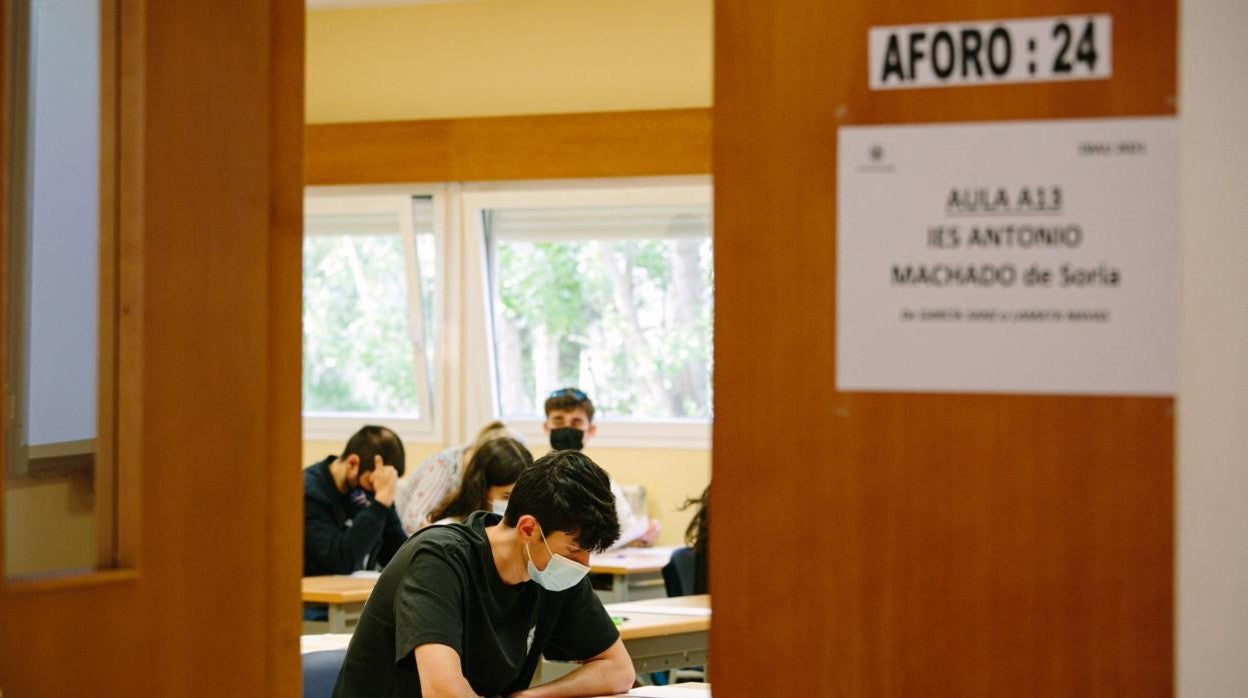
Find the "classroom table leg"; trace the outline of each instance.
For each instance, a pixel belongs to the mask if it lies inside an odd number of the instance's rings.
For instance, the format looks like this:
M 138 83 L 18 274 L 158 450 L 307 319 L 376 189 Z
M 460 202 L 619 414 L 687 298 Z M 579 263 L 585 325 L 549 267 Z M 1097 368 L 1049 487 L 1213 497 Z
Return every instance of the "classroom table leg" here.
M 625 641 L 625 645 L 633 662 L 636 673 L 640 675 L 654 672 L 680 668 L 702 666 L 708 663 L 708 633 L 704 631 L 635 639 Z
M 651 572 L 630 575 L 623 578 L 623 588 L 622 593 L 624 597 L 621 601 L 637 601 L 667 597 L 666 588 L 661 572 Z
M 363 609 L 363 603 L 351 603 L 349 604 L 329 604 L 328 609 L 328 628 L 326 632 L 333 633 L 352 633 L 357 624 Z

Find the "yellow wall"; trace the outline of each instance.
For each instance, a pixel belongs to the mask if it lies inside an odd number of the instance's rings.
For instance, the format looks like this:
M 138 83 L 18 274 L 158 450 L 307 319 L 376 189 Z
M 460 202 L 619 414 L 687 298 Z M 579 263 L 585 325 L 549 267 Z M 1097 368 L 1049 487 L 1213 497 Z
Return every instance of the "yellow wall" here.
M 710 452 L 703 450 L 670 450 L 648 449 L 592 448 L 585 452 L 608 472 L 620 484 L 644 484 L 647 490 L 647 505 L 649 517 L 660 520 L 662 531 L 657 544 L 677 545 L 682 543 L 684 530 L 694 512 L 676 510 L 687 498 L 700 495 L 710 478 Z M 317 441 L 305 441 L 303 463 L 308 465 L 340 450 L 343 444 Z M 408 443 L 407 464 L 412 469 L 426 456 L 441 449 L 436 444 Z M 535 455 L 542 455 L 548 449 L 536 448 Z
M 647 504 L 649 516 L 660 521 L 662 530 L 658 543 L 664 545 L 682 544 L 685 527 L 694 513 L 692 509 L 682 512 L 676 510 L 687 498 L 700 495 L 710 479 L 711 469 L 710 452 L 702 450 L 617 449 L 591 448 L 585 452 L 609 472 L 613 479 L 622 484 L 643 484 L 647 491 Z
M 94 496 L 89 477 L 74 475 L 43 480 L 23 479 L 19 481 L 9 480 L 5 485 L 5 574 L 10 575 L 93 567 L 95 554 L 94 523 Z
M 712 0 L 481 0 L 388 7 L 308 12 L 307 28 L 306 113 L 308 123 L 390 120 L 699 107 L 711 105 Z

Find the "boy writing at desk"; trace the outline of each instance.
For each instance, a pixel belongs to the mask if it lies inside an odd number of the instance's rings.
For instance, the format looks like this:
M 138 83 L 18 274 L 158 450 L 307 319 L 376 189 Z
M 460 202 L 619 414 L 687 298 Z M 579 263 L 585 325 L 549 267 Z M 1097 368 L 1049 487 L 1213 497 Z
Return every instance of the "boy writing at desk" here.
M 426 527 L 408 540 L 385 569 L 365 607 L 349 647 L 334 693 L 335 697 L 388 696 L 458 697 L 512 695 L 522 698 L 585 696 L 627 692 L 635 679 L 632 663 L 613 624 L 586 579 L 589 552 L 605 550 L 618 536 L 619 526 L 607 474 L 583 454 L 567 450 L 551 452 L 523 470 L 515 484 L 504 516 L 478 510 L 460 524 Z M 578 669 L 548 685 L 528 688 L 542 654 L 549 658 L 584 662 Z

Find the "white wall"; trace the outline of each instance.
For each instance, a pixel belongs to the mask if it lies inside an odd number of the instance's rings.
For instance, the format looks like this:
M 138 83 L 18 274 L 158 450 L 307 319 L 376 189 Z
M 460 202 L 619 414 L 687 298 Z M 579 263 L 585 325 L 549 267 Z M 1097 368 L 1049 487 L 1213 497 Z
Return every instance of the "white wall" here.
M 1182 221 L 1182 281 L 1180 396 L 1177 417 L 1177 694 L 1181 696 L 1228 696 L 1248 694 L 1248 237 L 1245 189 L 1248 183 L 1248 47 L 1242 35 L 1248 24 L 1248 3 L 1243 0 L 1187 0 L 1180 3 L 1180 85 Z

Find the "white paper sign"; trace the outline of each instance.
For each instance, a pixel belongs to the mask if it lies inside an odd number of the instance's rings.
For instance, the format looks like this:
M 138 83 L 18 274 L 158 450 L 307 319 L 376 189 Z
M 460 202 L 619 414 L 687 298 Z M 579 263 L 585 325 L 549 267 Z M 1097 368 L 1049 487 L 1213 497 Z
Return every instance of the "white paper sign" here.
M 840 128 L 838 136 L 837 386 L 846 391 L 969 392 L 1172 395 L 1177 387 L 1178 252 L 1177 123 L 1173 118 L 1122 119 Z

